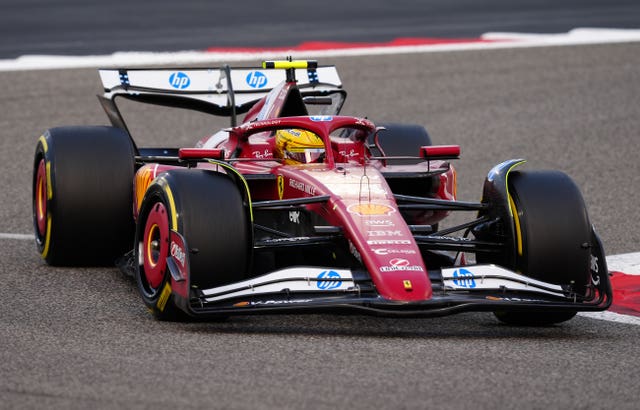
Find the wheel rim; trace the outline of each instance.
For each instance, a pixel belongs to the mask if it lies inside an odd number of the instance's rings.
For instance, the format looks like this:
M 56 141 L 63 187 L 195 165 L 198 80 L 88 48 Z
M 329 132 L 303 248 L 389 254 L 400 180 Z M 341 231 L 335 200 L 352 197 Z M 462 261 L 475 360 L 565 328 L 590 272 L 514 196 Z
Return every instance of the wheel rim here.
M 35 215 L 38 234 L 41 237 L 45 237 L 47 225 L 47 182 L 45 161 L 43 157 L 39 162 L 36 179 L 35 196 Z
M 154 205 L 149 213 L 145 226 L 142 250 L 143 254 L 143 258 L 144 276 L 151 290 L 157 290 L 163 282 L 166 269 L 166 259 L 168 255 L 169 231 L 168 217 L 166 209 L 162 203 L 159 202 Z

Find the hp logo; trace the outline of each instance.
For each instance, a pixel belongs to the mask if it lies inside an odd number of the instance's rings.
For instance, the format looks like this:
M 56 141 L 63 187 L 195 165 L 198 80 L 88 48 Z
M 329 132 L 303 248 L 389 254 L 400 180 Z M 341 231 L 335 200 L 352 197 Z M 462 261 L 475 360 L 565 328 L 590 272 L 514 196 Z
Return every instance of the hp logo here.
M 188 75 L 182 72 L 175 72 L 170 75 L 169 80 L 169 84 L 173 87 L 177 89 L 185 89 L 189 87 L 190 83 L 190 79 Z
M 318 281 L 316 282 L 318 289 L 324 290 L 328 290 L 337 288 L 341 286 L 342 282 L 340 274 L 334 271 L 322 271 L 317 277 Z
M 465 288 L 469 288 L 471 289 L 476 287 L 476 282 L 473 273 L 466 269 L 461 269 L 456 270 L 453 274 L 453 279 L 454 277 L 453 283 L 458 286 Z
M 267 83 L 267 79 L 266 75 L 261 72 L 257 71 L 251 71 L 246 77 L 246 82 L 250 87 L 258 89 L 265 87 Z

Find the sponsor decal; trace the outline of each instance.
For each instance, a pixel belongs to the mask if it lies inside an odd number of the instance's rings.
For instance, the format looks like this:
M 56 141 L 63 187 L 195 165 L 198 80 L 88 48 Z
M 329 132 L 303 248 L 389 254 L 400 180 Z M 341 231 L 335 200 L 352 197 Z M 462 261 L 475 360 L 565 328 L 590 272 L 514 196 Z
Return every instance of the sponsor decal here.
M 381 227 L 388 227 L 395 226 L 394 222 L 390 220 L 374 219 L 370 219 L 372 220 L 367 220 L 363 223 L 368 226 Z
M 411 240 L 369 240 L 368 239 L 367 244 L 372 245 L 404 245 L 411 244 Z
M 457 242 L 471 242 L 472 240 L 471 238 L 463 237 L 459 237 L 441 236 L 429 235 L 429 237 L 435 239 L 444 241 Z
M 178 262 L 179 262 L 183 270 L 185 268 L 186 256 L 185 252 L 181 245 L 176 243 L 177 242 L 172 241 L 170 245 L 170 253 L 173 258 Z
M 409 266 L 410 262 L 406 259 L 400 258 L 394 258 L 389 261 L 391 265 L 396 266 Z
M 364 203 L 352 204 L 347 208 L 348 212 L 362 216 L 381 215 L 388 215 L 396 211 L 395 209 L 389 206 L 384 204 L 375 203 L 369 202 L 371 203 Z
M 343 157 L 350 159 L 359 156 L 359 153 L 355 152 L 355 150 L 354 149 L 350 149 L 349 153 L 345 150 L 340 151 L 337 153 Z
M 253 130 L 254 129 L 262 127 L 278 126 L 283 122 L 279 119 L 271 119 L 269 120 L 265 120 L 258 122 L 252 122 L 241 125 L 238 127 L 242 130 L 239 132 L 249 132 Z
M 598 257 L 593 255 L 591 255 L 591 269 L 594 273 L 598 273 L 599 269 L 598 263 L 599 263 Z
M 271 305 L 282 305 L 291 304 L 304 303 L 308 303 L 314 301 L 311 299 L 299 299 L 297 300 L 275 300 L 253 301 L 244 301 L 236 303 L 232 306 L 237 307 L 258 306 Z
M 367 232 L 369 237 L 402 237 L 403 235 L 401 231 L 399 230 L 373 230 Z
M 599 266 L 599 260 L 597 256 L 591 255 L 591 268 L 592 276 L 591 274 L 593 286 L 597 286 L 600 285 Z
M 279 238 L 265 239 L 264 242 L 267 243 L 292 243 L 301 241 L 305 241 L 311 239 L 310 237 L 293 237 L 289 238 Z
M 156 304 L 156 306 L 160 312 L 163 312 L 165 308 L 171 294 L 172 290 L 170 285 L 169 282 L 166 282 L 164 287 L 160 295 Z
M 273 158 L 273 153 L 268 149 L 263 150 L 265 151 L 254 151 L 252 152 L 252 156 L 257 159 L 269 159 Z
M 294 242 L 303 241 L 311 239 L 310 237 L 293 237 L 289 238 L 274 238 L 266 240 L 267 241 L 273 243 L 279 243 L 290 242 L 290 243 Z
M 256 89 L 260 89 L 265 87 L 267 83 L 267 79 L 266 75 L 259 71 L 251 71 L 246 77 L 246 83 L 251 87 Z
M 300 224 L 300 211 L 289 211 L 289 218 L 290 222 L 297 224 Z
M 514 297 L 504 297 L 490 296 L 486 296 L 487 301 L 488 300 L 495 301 L 518 302 L 543 302 L 543 300 L 539 299 L 522 298 Z
M 406 271 L 425 271 L 422 267 L 418 265 L 411 265 L 409 261 L 405 259 L 401 258 L 394 258 L 389 261 L 389 266 L 384 266 L 380 267 L 380 272 Z
M 372 249 L 373 252 L 378 255 L 386 255 L 399 254 L 410 255 L 418 253 L 415 250 L 411 249 L 394 249 L 382 248 L 378 248 L 376 249 Z
M 334 289 L 340 287 L 342 283 L 342 279 L 339 273 L 334 271 L 323 271 L 316 277 L 319 279 L 316 283 L 317 288 L 323 290 L 329 290 Z
M 310 116 L 310 120 L 316 122 L 323 122 L 330 121 L 334 118 L 332 116 L 324 115 L 317 115 L 315 116 Z
M 141 168 L 135 175 L 135 196 L 137 211 L 139 211 L 142 203 L 142 200 L 147 189 L 155 177 L 155 173 L 154 168 L 149 166 Z
M 169 83 L 172 87 L 180 90 L 185 89 L 189 87 L 191 82 L 189 76 L 183 72 L 175 72 L 170 75 L 169 79 Z
M 315 195 L 316 190 L 316 186 L 308 185 L 302 182 L 298 181 L 294 179 L 290 179 L 289 182 L 289 186 L 295 189 L 303 192 L 312 196 Z
M 470 271 L 466 269 L 461 268 L 454 271 L 453 276 L 453 283 L 457 286 L 464 288 L 472 289 L 476 287 L 476 283 L 474 274 Z
M 284 178 L 282 175 L 278 175 L 277 178 L 277 180 L 278 196 L 281 201 L 283 199 L 284 187 Z

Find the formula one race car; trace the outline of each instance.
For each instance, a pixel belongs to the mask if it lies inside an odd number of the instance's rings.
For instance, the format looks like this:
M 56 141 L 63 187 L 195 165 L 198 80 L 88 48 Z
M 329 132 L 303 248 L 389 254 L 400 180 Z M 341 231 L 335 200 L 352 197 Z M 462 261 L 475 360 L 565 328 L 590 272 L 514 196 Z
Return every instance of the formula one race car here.
M 261 68 L 107 69 L 99 71 L 105 92 L 99 99 L 113 126 L 50 128 L 38 141 L 34 161 L 33 216 L 38 252 L 50 265 L 114 264 L 134 276 L 144 303 L 158 319 L 175 320 L 191 317 L 212 318 L 261 313 L 345 311 L 401 317 L 428 317 L 467 311 L 488 311 L 510 324 L 552 324 L 570 319 L 579 311 L 605 310 L 612 299 L 603 246 L 590 223 L 581 193 L 569 176 L 557 171 L 520 171 L 521 159 L 503 161 L 488 172 L 480 203 L 456 201 L 456 172 L 449 161 L 460 157 L 459 145 L 433 145 L 423 126 L 403 124 L 375 124 L 368 119 L 338 115 L 346 97 L 335 67 L 290 60 L 265 62 Z M 144 148 L 136 146 L 115 103 L 116 98 L 189 109 L 229 117 L 231 125 L 188 148 Z M 466 223 L 440 228 L 452 211 L 473 214 Z

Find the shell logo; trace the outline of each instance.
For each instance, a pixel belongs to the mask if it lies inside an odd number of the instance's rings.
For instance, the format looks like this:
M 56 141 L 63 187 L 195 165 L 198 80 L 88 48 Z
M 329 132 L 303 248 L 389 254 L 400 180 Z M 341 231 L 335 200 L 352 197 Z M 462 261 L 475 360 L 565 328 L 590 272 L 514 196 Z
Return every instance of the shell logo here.
M 384 204 L 374 203 L 361 203 L 350 205 L 347 209 L 348 212 L 360 215 L 361 216 L 384 215 L 388 215 L 396 211 L 395 209 L 389 206 Z
M 142 201 L 147 189 L 155 177 L 154 169 L 150 165 L 142 168 L 136 173 L 135 180 L 135 194 L 136 208 L 139 212 Z

